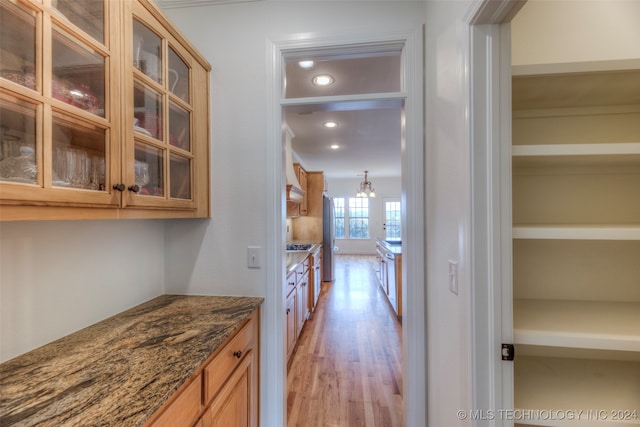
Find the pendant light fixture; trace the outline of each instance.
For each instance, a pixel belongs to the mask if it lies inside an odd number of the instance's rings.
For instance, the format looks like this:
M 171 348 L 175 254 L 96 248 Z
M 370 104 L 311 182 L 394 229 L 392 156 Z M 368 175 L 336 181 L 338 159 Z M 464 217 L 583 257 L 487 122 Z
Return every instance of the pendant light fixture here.
M 364 171 L 365 175 L 364 176 L 364 181 L 362 181 L 356 195 L 358 197 L 376 197 L 375 193 L 375 189 L 373 188 L 372 184 L 368 179 L 368 171 Z

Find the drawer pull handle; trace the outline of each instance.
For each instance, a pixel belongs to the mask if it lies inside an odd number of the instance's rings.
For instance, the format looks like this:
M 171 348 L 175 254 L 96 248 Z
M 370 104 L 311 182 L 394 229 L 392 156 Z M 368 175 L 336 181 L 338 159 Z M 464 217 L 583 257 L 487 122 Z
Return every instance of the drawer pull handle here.
M 286 311 L 287 316 L 291 311 L 292 310 L 288 308 Z
M 239 359 L 240 359 L 242 355 L 242 351 L 235 351 L 233 354 L 233 356 Z

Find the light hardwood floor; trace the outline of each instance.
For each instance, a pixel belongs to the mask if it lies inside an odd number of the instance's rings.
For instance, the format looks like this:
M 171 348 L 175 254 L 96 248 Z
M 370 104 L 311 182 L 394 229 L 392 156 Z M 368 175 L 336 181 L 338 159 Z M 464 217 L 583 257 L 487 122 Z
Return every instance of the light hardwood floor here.
M 373 271 L 375 257 L 342 255 L 336 258 L 336 281 L 332 284 L 324 283 L 317 309 L 302 331 L 296 350 L 291 359 L 288 374 L 288 397 L 287 406 L 289 427 L 331 426 L 340 427 L 379 426 L 402 426 L 401 325 L 395 316 L 378 283 Z

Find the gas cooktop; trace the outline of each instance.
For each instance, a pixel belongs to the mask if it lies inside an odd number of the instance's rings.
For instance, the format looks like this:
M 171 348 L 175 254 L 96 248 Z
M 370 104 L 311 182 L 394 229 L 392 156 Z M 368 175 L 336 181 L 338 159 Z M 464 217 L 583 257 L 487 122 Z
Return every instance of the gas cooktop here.
M 287 244 L 286 246 L 286 250 L 289 251 L 308 251 L 314 245 L 310 244 Z

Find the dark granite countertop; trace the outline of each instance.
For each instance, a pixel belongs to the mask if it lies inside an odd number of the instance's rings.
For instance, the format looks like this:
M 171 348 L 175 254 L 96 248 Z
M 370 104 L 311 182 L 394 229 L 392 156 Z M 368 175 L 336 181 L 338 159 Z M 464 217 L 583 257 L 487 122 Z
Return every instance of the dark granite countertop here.
M 263 302 L 263 298 L 251 297 L 191 296 L 164 295 L 128 310 L 8 361 L 0 364 L 0 426 L 141 426 L 203 363 L 250 315 Z
M 395 255 L 402 255 L 402 246 L 400 241 L 389 241 L 377 238 L 376 239 L 376 243 L 380 244 L 386 251 Z
M 317 250 L 321 243 L 314 241 L 301 241 L 297 240 L 289 243 L 304 244 L 310 244 L 313 246 L 308 250 L 295 250 L 291 251 L 287 250 L 285 259 L 287 271 L 289 273 L 296 269 L 299 264 L 308 256 L 313 253 Z

